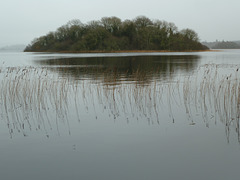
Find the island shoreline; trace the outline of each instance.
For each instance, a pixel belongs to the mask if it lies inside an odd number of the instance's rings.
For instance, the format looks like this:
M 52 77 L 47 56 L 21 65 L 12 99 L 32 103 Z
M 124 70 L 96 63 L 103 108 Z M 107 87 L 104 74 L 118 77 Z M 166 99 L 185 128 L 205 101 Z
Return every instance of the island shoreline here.
M 123 50 L 115 51 L 117 50 L 104 51 L 100 50 L 86 51 L 23 51 L 25 52 L 42 53 L 61 53 L 65 54 L 70 53 L 79 54 L 90 53 L 94 54 L 95 53 L 171 53 L 192 52 L 219 52 L 222 50 L 215 50 L 209 49 L 207 50 L 193 50 L 179 51 L 173 50 L 175 51 L 167 50 Z

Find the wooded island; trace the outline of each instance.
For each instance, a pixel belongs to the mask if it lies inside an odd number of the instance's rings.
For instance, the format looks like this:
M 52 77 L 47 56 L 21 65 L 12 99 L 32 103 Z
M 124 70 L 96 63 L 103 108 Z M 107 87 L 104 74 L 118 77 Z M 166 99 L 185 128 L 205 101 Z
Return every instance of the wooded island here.
M 122 51 L 148 50 L 159 51 L 184 51 L 207 50 L 208 48 L 200 43 L 197 33 L 190 29 L 184 29 L 179 31 L 175 24 L 164 21 L 156 20 L 151 20 L 144 16 L 139 16 L 132 20 L 127 20 L 123 21 L 117 17 L 104 17 L 97 21 L 92 21 L 84 25 L 80 20 L 73 20 L 68 22 L 67 24 L 60 27 L 54 32 L 50 32 L 46 35 L 35 39 L 25 48 L 24 52 L 94 52 L 99 51 L 103 52 Z

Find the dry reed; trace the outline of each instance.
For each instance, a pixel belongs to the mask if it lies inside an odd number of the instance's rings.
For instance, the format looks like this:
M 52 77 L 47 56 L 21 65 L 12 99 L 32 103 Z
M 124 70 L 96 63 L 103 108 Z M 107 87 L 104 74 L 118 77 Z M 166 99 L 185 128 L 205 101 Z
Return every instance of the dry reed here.
M 1 117 L 7 126 L 11 137 L 17 132 L 22 133 L 25 137 L 32 130 L 43 131 L 48 138 L 50 133 L 54 128 L 60 134 L 63 127 L 70 134 L 70 123 L 69 116 L 74 116 L 78 121 L 82 121 L 82 113 L 90 112 L 97 120 L 102 111 L 115 121 L 124 118 L 128 124 L 133 119 L 138 121 L 144 119 L 150 124 L 161 124 L 162 120 L 164 114 L 168 114 L 169 120 L 174 123 L 179 120 L 176 112 L 181 112 L 185 111 L 186 118 L 190 125 L 195 125 L 194 117 L 200 113 L 203 120 L 207 127 L 212 123 L 223 122 L 228 141 L 232 128 L 236 132 L 240 143 L 239 123 L 240 111 L 240 85 L 238 67 L 230 65 L 205 65 L 196 70 L 195 74 L 173 79 L 170 81 L 161 81 L 155 80 L 146 82 L 149 74 L 143 73 L 138 69 L 132 73 L 133 78 L 130 82 L 126 81 L 118 71 L 106 70 L 102 79 L 82 80 L 78 80 L 68 77 L 60 77 L 52 73 L 46 68 L 27 67 L 21 68 L 12 68 L 0 69 L 1 77 L 0 79 L 2 87 L 0 91 L 0 99 Z

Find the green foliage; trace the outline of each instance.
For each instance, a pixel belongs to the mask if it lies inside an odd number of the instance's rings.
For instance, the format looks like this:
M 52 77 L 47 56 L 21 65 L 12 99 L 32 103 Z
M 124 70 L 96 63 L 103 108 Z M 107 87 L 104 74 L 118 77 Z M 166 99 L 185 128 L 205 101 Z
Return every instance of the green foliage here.
M 170 50 L 174 51 L 181 50 L 203 50 L 208 49 L 200 43 L 197 33 L 190 29 L 186 29 L 179 31 L 177 27 L 172 23 L 158 20 L 153 21 L 144 16 L 139 16 L 132 20 L 120 21 L 122 20 L 116 17 L 104 17 L 99 21 L 92 21 L 87 24 L 83 24 L 80 20 L 75 19 L 60 27 L 55 32 L 51 32 L 46 35 L 33 40 L 26 48 L 25 51 L 38 51 L 36 52 L 45 51 L 51 52 L 68 51 L 107 51 L 130 50 Z

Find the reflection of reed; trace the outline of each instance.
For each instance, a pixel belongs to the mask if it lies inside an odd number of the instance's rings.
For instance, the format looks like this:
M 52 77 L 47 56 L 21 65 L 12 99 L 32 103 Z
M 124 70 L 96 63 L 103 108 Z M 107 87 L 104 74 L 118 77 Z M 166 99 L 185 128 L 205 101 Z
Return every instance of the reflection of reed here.
M 62 79 L 61 81 L 54 80 L 52 76 L 48 74 L 47 69 L 38 69 L 30 67 L 24 68 L 8 68 L 5 73 L 4 77 L 2 77 L 1 82 L 3 88 L 1 90 L 1 107 L 4 119 L 5 119 L 9 129 L 10 135 L 12 135 L 14 131 L 22 132 L 25 137 L 26 133 L 25 132 L 26 128 L 39 130 L 43 128 L 47 134 L 48 129 L 52 129 L 53 125 L 49 117 L 49 109 L 54 109 L 57 118 L 63 118 L 67 117 L 67 103 L 66 94 L 68 86 L 67 84 L 67 80 Z
M 188 95 L 184 98 L 186 110 L 192 105 L 195 106 L 195 109 L 201 112 L 204 120 L 207 126 L 209 126 L 209 121 L 214 118 L 216 124 L 218 119 L 225 125 L 226 134 L 229 141 L 229 138 L 231 127 L 233 127 L 237 133 L 239 142 L 240 142 L 239 127 L 239 123 L 240 111 L 239 107 L 240 103 L 239 99 L 240 97 L 240 84 L 238 70 L 240 69 L 236 66 L 226 65 L 207 65 L 198 69 L 198 75 L 194 78 L 188 78 L 187 83 L 184 83 L 184 87 L 190 86 L 191 91 L 184 89 L 184 91 L 188 91 Z M 194 100 L 194 104 L 190 103 L 190 99 Z
M 225 126 L 226 134 L 228 139 L 233 128 L 236 132 L 240 143 L 239 125 L 240 107 L 240 86 L 238 68 L 234 66 L 228 66 L 224 67 L 216 65 L 208 65 L 199 68 L 196 72 L 196 75 L 163 82 L 157 80 L 145 83 L 145 73 L 141 73 L 138 69 L 132 73 L 133 78 L 131 82 L 126 81 L 125 76 L 121 77 L 117 71 L 108 74 L 107 70 L 103 81 L 93 80 L 79 80 L 59 77 L 48 72 L 49 69 L 28 67 L 24 68 L 9 68 L 1 70 L 1 80 L 2 87 L 0 93 L 0 100 L 1 116 L 7 125 L 11 137 L 16 132 L 22 133 L 25 137 L 32 130 L 43 131 L 47 137 L 52 130 L 56 130 L 57 133 L 70 132 L 70 116 L 82 121 L 84 113 L 90 112 L 90 116 L 96 118 L 106 118 L 106 115 L 115 121 L 124 118 L 128 122 L 135 120 L 140 121 L 145 120 L 150 124 L 160 124 L 167 116 L 173 123 L 184 117 L 177 113 L 185 111 L 191 125 L 196 124 L 195 116 L 200 113 L 206 125 L 209 126 L 211 122 L 217 123 L 219 119 Z M 120 82 L 119 79 L 123 78 Z

